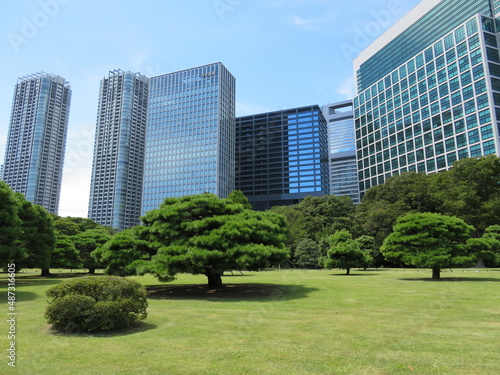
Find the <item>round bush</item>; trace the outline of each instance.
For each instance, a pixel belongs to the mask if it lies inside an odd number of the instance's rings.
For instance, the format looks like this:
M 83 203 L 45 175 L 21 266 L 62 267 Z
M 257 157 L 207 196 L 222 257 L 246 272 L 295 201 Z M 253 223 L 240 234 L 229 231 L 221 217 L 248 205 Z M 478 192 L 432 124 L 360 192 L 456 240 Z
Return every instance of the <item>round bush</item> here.
M 145 319 L 147 315 L 147 306 L 146 289 L 139 283 L 133 280 L 111 276 L 102 277 L 87 277 L 65 281 L 49 289 L 46 293 L 50 300 L 45 316 L 49 324 L 52 324 L 54 328 L 62 331 L 97 332 L 128 328 L 136 321 Z

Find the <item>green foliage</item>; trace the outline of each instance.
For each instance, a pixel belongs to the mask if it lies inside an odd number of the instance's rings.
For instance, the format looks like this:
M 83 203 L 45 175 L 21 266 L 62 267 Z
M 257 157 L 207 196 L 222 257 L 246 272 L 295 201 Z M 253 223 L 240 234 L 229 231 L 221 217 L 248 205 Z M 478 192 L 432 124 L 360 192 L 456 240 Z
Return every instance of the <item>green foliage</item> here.
M 361 203 L 356 209 L 356 214 L 357 222 L 360 224 L 359 235 L 367 235 L 372 236 L 375 240 L 375 246 L 380 247 L 385 239 L 392 231 L 392 229 L 398 218 L 408 213 L 417 212 L 433 212 L 434 208 L 433 199 L 429 191 L 429 187 L 434 176 L 421 173 L 403 173 L 403 174 L 391 177 L 386 180 L 384 184 L 373 187 L 367 191 Z
M 428 175 L 421 173 L 406 173 L 388 178 L 383 185 L 373 187 L 367 191 L 361 203 L 356 210 L 356 220 L 360 226 L 358 235 L 364 234 L 374 236 L 377 247 L 381 246 L 384 239 L 390 234 L 397 219 L 409 213 L 424 212 L 432 212 L 461 218 L 467 223 L 475 228 L 474 236 L 479 238 L 488 226 L 499 224 L 500 210 L 500 158 L 494 155 L 490 155 L 485 157 L 469 158 L 457 161 L 450 170 Z
M 436 197 L 437 211 L 443 214 L 457 216 L 476 228 L 478 234 L 482 234 L 488 226 L 499 224 L 500 210 L 500 159 L 495 154 L 483 157 L 475 158 L 468 158 L 457 161 L 449 171 L 436 174 L 435 182 L 432 188 L 432 194 Z
M 294 253 L 294 263 L 297 267 L 304 268 L 319 268 L 319 264 L 320 250 L 319 245 L 314 241 L 310 239 L 306 238 L 298 242 L 297 246 Z
M 106 266 L 104 272 L 109 275 L 124 276 L 137 275 L 140 267 L 146 261 L 151 261 L 151 256 L 156 253 L 157 249 L 151 246 L 149 242 L 141 239 L 141 232 L 144 232 L 145 228 L 141 226 L 137 226 L 120 232 L 116 234 L 105 243 L 99 247 L 92 253 L 92 257 L 99 263 Z M 144 273 L 148 270 L 147 268 L 142 270 Z
M 221 286 L 220 277 L 225 270 L 240 269 L 257 270 L 283 261 L 289 256 L 284 244 L 287 238 L 286 222 L 283 216 L 270 212 L 257 212 L 247 209 L 241 204 L 225 199 L 220 199 L 211 193 L 179 198 L 167 198 L 159 209 L 148 212 L 142 220 L 147 230 L 147 238 L 159 246 L 158 253 L 153 257 L 151 271 L 161 280 L 170 279 L 178 273 L 183 272 L 206 275 L 211 286 Z
M 68 280 L 49 289 L 46 294 L 51 300 L 46 310 L 45 316 L 48 323 L 52 324 L 54 328 L 62 331 L 97 332 L 128 328 L 136 321 L 145 319 L 147 315 L 146 309 L 148 305 L 146 288 L 136 281 L 118 277 L 106 276 L 104 277 L 90 277 Z
M 479 238 L 472 238 L 467 241 L 467 246 L 470 252 L 474 254 L 478 262 L 478 265 L 484 265 L 489 267 L 493 267 L 500 264 L 500 225 L 493 225 L 485 229 L 484 235 Z
M 94 273 L 95 269 L 101 265 L 95 258 L 91 256 L 91 253 L 111 239 L 111 236 L 107 230 L 103 228 L 97 228 L 95 229 L 88 229 L 82 232 L 72 236 L 70 238 L 79 254 L 79 259 L 83 266 L 83 267 L 88 268 L 90 273 Z
M 366 252 L 361 249 L 360 243 L 353 239 L 351 234 L 346 229 L 337 232 L 330 236 L 327 240 L 330 245 L 330 248 L 326 250 L 326 255 L 322 260 L 323 268 L 337 268 L 346 269 L 346 274 L 350 274 L 350 269 L 356 267 L 367 267 L 371 260 L 371 257 Z
M 52 255 L 51 263 L 51 267 L 56 268 L 80 268 L 82 264 L 79 259 L 79 254 L 69 236 L 61 235 L 59 234 L 56 238 L 55 246 Z
M 26 255 L 22 248 L 18 247 L 18 240 L 22 234 L 21 223 L 17 213 L 17 201 L 12 191 L 8 185 L 2 181 L 0 181 L 0 260 L 2 267 L 18 259 L 23 259 Z
M 234 190 L 234 191 L 230 193 L 227 199 L 233 203 L 237 203 L 242 204 L 245 209 L 252 209 L 252 207 L 248 200 L 248 199 L 241 190 Z
M 380 252 L 389 260 L 415 266 L 433 269 L 433 278 L 439 278 L 439 271 L 443 268 L 472 265 L 474 258 L 465 244 L 474 228 L 468 225 L 461 219 L 434 213 L 417 213 L 408 214 L 397 220 L 394 230 L 385 240 Z
M 18 207 L 18 215 L 21 220 L 21 224 L 22 234 L 20 238 L 20 245 L 26 254 L 26 258 L 18 261 L 19 267 L 23 267 L 47 269 L 50 267 L 51 257 L 55 244 L 55 237 L 53 224 L 51 216 L 42 206 L 35 205 L 25 199 L 22 194 L 16 192 L 16 196 Z
M 364 235 L 355 239 L 359 246 L 361 250 L 365 253 L 367 261 L 366 267 L 371 266 L 378 266 L 382 264 L 382 257 L 379 250 L 375 245 L 375 241 L 374 237 Z

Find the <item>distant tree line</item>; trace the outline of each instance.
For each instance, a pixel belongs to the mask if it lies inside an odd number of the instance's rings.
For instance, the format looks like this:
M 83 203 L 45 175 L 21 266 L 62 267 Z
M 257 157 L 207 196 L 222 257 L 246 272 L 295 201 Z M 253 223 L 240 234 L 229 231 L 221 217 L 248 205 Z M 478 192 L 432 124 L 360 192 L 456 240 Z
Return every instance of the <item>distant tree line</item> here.
M 91 274 L 98 268 L 104 268 L 106 274 L 122 276 L 152 273 L 165 282 L 182 272 L 205 275 L 210 286 L 222 286 L 221 276 L 225 270 L 254 270 L 277 265 L 302 268 L 343 268 L 348 274 L 351 269 L 385 266 L 412 266 L 433 268 L 433 277 L 438 278 L 440 269 L 458 266 L 469 266 L 476 263 L 492 266 L 499 265 L 500 233 L 500 158 L 493 156 L 460 160 L 448 171 L 427 175 L 423 173 L 405 173 L 387 178 L 386 183 L 368 189 L 359 205 L 355 205 L 350 198 L 341 196 L 307 197 L 296 205 L 275 207 L 265 212 L 254 212 L 243 193 L 235 191 L 226 200 L 207 194 L 178 198 L 168 198 L 156 209 L 141 217 L 142 225 L 119 232 L 99 225 L 89 219 L 51 216 L 41 207 L 27 202 L 21 194 L 13 193 L 5 183 L 0 182 L 0 259 L 3 263 L 16 262 L 19 267 L 41 268 L 43 274 L 49 274 L 49 268 L 87 268 Z

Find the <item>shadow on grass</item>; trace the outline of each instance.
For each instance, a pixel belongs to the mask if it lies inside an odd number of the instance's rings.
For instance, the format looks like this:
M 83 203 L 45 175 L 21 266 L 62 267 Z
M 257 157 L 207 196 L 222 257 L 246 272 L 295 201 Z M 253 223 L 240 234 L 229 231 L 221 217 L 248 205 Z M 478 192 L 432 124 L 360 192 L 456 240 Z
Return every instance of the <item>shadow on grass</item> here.
M 147 287 L 148 294 L 148 298 L 155 299 L 199 300 L 218 301 L 257 301 L 261 302 L 274 301 L 278 300 L 283 301 L 304 298 L 310 293 L 319 289 L 315 288 L 307 287 L 301 285 L 263 284 L 257 284 L 244 283 L 240 284 L 226 284 L 220 289 L 215 289 L 211 288 L 207 285 L 155 285 Z
M 352 270 L 350 274 L 346 274 L 345 272 L 341 273 L 333 273 L 329 275 L 332 276 L 344 276 L 348 277 L 365 276 L 376 276 L 379 274 L 375 273 L 363 273 L 366 271 L 355 271 L 355 273 L 352 273 Z
M 128 336 L 157 328 L 157 325 L 141 321 L 134 324 L 131 328 L 122 330 L 111 331 L 107 332 L 89 333 L 69 333 L 58 331 L 53 329 L 49 326 L 47 326 L 47 333 L 53 336 L 58 336 L 68 338 L 72 337 L 81 339 L 82 338 L 108 338 L 115 337 Z
M 28 291 L 22 291 L 16 290 L 15 294 L 16 300 L 15 298 L 16 303 L 20 302 L 29 301 L 33 300 L 40 296 L 38 293 L 36 293 Z M 1 293 L 0 294 L 0 304 L 6 304 L 8 301 L 8 296 L 7 292 L 3 292 Z
M 473 282 L 500 282 L 500 278 L 477 277 L 446 277 L 438 279 L 426 278 L 401 278 L 398 280 L 409 281 L 415 281 L 436 282 L 468 282 L 466 281 Z

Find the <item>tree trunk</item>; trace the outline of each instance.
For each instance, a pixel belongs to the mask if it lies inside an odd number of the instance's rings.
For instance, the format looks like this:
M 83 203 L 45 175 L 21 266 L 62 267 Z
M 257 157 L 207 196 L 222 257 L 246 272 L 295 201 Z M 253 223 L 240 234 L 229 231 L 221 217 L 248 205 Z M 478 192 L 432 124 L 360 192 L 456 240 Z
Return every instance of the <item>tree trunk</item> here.
M 350 268 L 346 268 L 346 275 L 350 275 Z
M 222 275 L 217 273 L 213 273 L 213 272 L 209 270 L 210 271 L 206 271 L 205 275 L 207 276 L 208 280 L 208 286 L 212 288 L 220 289 L 222 286 Z
M 91 274 L 95 274 L 95 272 L 96 268 L 94 267 L 89 267 L 88 269 L 88 273 Z
M 41 271 L 41 276 L 43 276 L 47 277 L 51 276 L 51 274 L 49 268 L 42 268 Z
M 439 280 L 440 278 L 440 268 L 433 268 L 432 271 L 432 279 Z

